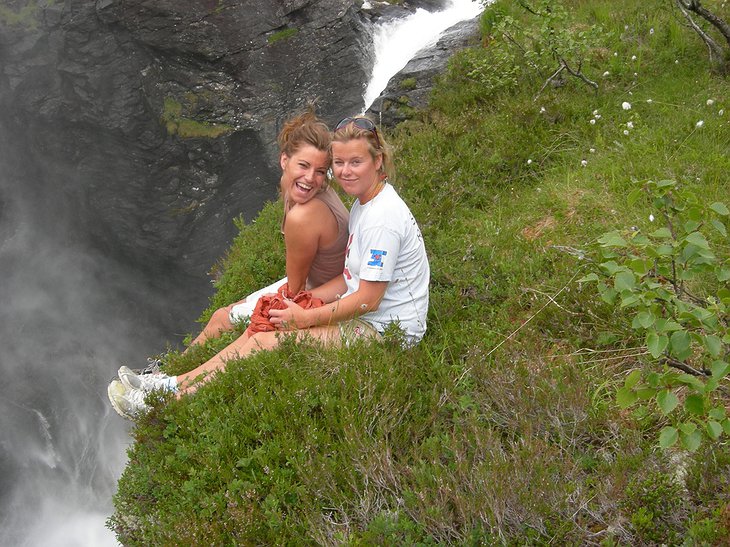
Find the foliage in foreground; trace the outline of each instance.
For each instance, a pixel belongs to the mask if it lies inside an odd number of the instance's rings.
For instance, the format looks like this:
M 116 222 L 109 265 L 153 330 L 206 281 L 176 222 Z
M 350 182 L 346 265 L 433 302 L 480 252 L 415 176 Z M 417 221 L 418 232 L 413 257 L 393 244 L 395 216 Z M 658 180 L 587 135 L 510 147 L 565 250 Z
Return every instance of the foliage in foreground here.
M 280 349 L 230 363 L 226 372 L 185 400 L 155 400 L 154 410 L 136 425 L 129 465 L 120 481 L 110 525 L 125 545 L 188 544 L 489 544 L 720 545 L 730 534 L 730 457 L 726 437 L 710 438 L 690 453 L 679 444 L 660 450 L 657 439 L 680 411 L 695 417 L 686 402 L 667 413 L 667 394 L 638 412 L 617 403 L 615 392 L 640 386 L 634 370 L 653 370 L 657 347 L 641 329 L 656 325 L 658 310 L 616 306 L 598 297 L 593 283 L 576 281 L 592 272 L 588 258 L 592 243 L 625 257 L 603 234 L 656 231 L 646 201 L 626 198 L 649 181 L 675 180 L 698 197 L 704 209 L 727 199 L 730 138 L 727 110 L 728 82 L 705 71 L 706 54 L 661 1 L 565 1 L 571 29 L 602 28 L 600 36 L 580 42 L 582 70 L 600 81 L 597 94 L 576 77 L 548 86 L 534 99 L 553 71 L 549 63 L 524 66 L 525 53 L 503 36 L 486 36 L 485 46 L 459 56 L 433 99 L 431 110 L 397 128 L 391 137 L 398 149 L 399 189 L 423 227 L 433 271 L 429 332 L 419 347 L 405 351 L 393 343 L 333 350 L 286 341 Z M 280 249 L 273 247 L 278 214 L 274 206 L 266 208 L 255 224 L 243 227 L 225 262 L 212 308 L 226 303 L 275 278 L 283 271 Z M 224 339 L 189 354 L 170 353 L 170 372 L 189 368 L 226 343 Z M 512 3 L 501 2 L 494 8 L 521 25 L 542 24 Z M 704 295 L 723 281 L 698 270 L 689 292 Z M 717 228 L 711 238 L 717 263 L 728 261 L 728 239 Z M 724 379 L 713 391 L 706 422 L 710 429 L 711 410 L 729 405 Z M 484 72 L 509 58 L 522 68 L 504 80 Z M 617 292 L 630 289 L 620 267 L 605 270 Z M 720 336 L 688 325 L 689 336 Z M 651 326 L 646 315 L 634 323 L 637 311 L 656 314 Z M 702 345 L 708 356 L 715 352 L 714 340 Z M 536 39 L 543 35 L 538 28 L 524 32 Z

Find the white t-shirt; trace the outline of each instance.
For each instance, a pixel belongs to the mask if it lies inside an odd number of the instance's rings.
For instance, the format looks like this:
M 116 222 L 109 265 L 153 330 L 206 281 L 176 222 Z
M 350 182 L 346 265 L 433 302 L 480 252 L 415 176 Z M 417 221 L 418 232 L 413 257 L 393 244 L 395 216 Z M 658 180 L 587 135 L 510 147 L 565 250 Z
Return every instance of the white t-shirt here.
M 369 281 L 389 281 L 384 296 L 377 310 L 359 317 L 372 324 L 379 332 L 383 332 L 390 323 L 397 321 L 405 333 L 409 343 L 417 343 L 425 333 L 429 294 L 430 270 L 422 235 L 416 221 L 407 206 L 390 184 L 386 184 L 381 192 L 363 206 L 357 199 L 350 210 L 349 229 L 350 234 L 346 254 L 344 275 L 347 286 L 346 296 L 356 291 L 361 279 Z

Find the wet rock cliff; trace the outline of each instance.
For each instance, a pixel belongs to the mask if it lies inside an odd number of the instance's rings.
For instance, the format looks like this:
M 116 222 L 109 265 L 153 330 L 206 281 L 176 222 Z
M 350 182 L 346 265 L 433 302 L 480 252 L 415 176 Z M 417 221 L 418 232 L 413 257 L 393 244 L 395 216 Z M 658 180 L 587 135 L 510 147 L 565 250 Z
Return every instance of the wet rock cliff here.
M 5 171 L 0 182 L 0 206 L 25 198 L 32 213 L 46 219 L 47 230 L 60 238 L 85 237 L 104 252 L 153 271 L 173 268 L 200 277 L 226 249 L 234 230 L 231 219 L 240 214 L 250 221 L 265 200 L 275 197 L 278 178 L 274 140 L 283 119 L 310 100 L 317 100 L 319 112 L 329 121 L 362 109 L 362 92 L 372 66 L 371 22 L 422 6 L 431 9 L 442 7 L 443 0 L 414 1 L 397 7 L 375 2 L 363 11 L 361 0 L 5 0 L 0 10 L 0 158 Z
M 5 201 L 20 191 L 30 194 L 40 214 L 46 215 L 51 226 L 70 210 L 69 233 L 90 234 L 97 245 L 126 259 L 148 265 L 172 263 L 196 275 L 205 271 L 219 256 L 232 235 L 232 217 L 242 213 L 250 219 L 264 200 L 275 196 L 278 178 L 272 144 L 283 118 L 309 101 L 317 98 L 320 112 L 331 118 L 339 112 L 357 110 L 370 64 L 368 21 L 352 2 L 328 0 L 249 1 L 243 0 L 75 0 L 11 0 L 0 9 L 0 135 L 3 157 L 9 166 L 3 180 Z

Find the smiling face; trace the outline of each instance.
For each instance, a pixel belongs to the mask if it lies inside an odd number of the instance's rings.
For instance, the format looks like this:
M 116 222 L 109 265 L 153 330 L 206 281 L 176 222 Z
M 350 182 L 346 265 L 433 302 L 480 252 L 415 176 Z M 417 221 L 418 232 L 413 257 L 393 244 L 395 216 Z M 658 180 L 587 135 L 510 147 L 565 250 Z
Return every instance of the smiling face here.
M 346 193 L 358 198 L 361 203 L 366 203 L 372 195 L 381 179 L 379 170 L 382 164 L 382 156 L 378 154 L 375 158 L 371 155 L 368 143 L 364 138 L 356 138 L 343 142 L 333 141 L 332 145 L 333 157 L 332 167 L 335 177 Z
M 282 170 L 281 188 L 283 193 L 287 194 L 289 200 L 293 203 L 305 203 L 312 199 L 320 190 L 324 184 L 327 171 L 330 165 L 328 153 L 311 145 L 305 144 L 290 156 L 283 152 L 280 157 L 280 163 Z

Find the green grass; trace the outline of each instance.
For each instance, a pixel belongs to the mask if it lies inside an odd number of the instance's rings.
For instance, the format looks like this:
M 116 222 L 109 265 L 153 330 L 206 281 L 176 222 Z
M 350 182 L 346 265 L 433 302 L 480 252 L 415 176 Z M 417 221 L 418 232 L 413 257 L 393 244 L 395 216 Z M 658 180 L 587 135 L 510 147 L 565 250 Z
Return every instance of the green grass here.
M 8 7 L 0 6 L 0 22 L 10 26 L 23 26 L 32 29 L 37 29 L 39 22 L 39 13 L 43 8 L 53 6 L 56 0 L 47 0 L 40 2 L 36 0 L 32 0 L 17 11 Z
M 287 28 L 280 31 L 275 32 L 267 37 L 267 40 L 270 45 L 282 40 L 285 40 L 292 37 L 298 33 L 298 28 Z
M 212 123 L 204 121 L 198 121 L 183 115 L 184 105 L 171 97 L 167 97 L 164 101 L 161 119 L 169 135 L 177 135 L 182 138 L 209 138 L 214 139 L 220 136 L 231 133 L 234 129 L 232 126 L 225 124 Z M 191 102 L 190 97 L 186 97 L 186 102 Z
M 575 78 L 535 96 L 549 74 L 520 71 L 516 83 L 485 79 L 478 85 L 469 71 L 505 60 L 495 41 L 458 57 L 434 95 L 430 107 L 389 134 L 397 152 L 398 188 L 422 227 L 431 262 L 432 284 L 428 334 L 418 347 L 405 351 L 394 343 L 330 350 L 285 341 L 280 349 L 235 362 L 191 398 L 161 402 L 135 428 L 129 464 L 120 481 L 110 524 L 123 544 L 448 544 L 565 545 L 722 544 L 730 532 L 730 452 L 725 441 L 704 445 L 695 454 L 657 448 L 656 437 L 665 420 L 659 412 L 640 414 L 619 410 L 614 395 L 629 370 L 649 364 L 627 327 L 625 315 L 602 303 L 593 288 L 576 283 L 586 269 L 578 254 L 606 230 L 651 226 L 646 204 L 627 205 L 627 193 L 648 180 L 674 178 L 711 201 L 727 199 L 730 140 L 729 81 L 709 73 L 705 48 L 663 1 L 569 2 L 576 24 L 604 26 L 603 42 L 593 46 L 582 70 L 601 84 L 597 94 Z M 240 234 L 219 266 L 218 290 L 201 322 L 215 309 L 284 274 L 283 253 L 278 228 L 280 205 L 270 205 L 251 226 L 239 223 Z M 170 372 L 188 370 L 225 344 L 225 339 L 183 356 L 172 350 Z M 533 19 L 505 4 L 498 5 L 527 23 Z M 717 250 L 729 256 L 727 241 Z

